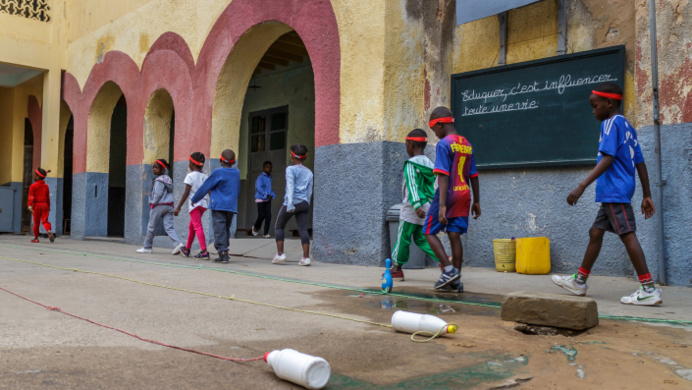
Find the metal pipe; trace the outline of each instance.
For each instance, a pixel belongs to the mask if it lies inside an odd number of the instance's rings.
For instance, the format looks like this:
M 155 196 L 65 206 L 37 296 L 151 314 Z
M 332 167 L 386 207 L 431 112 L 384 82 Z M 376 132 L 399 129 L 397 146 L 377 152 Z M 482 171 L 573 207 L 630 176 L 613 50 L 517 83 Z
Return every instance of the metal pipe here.
M 660 126 L 659 99 L 658 68 L 657 33 L 656 22 L 656 11 L 655 0 L 649 0 L 649 18 L 650 30 L 652 83 L 653 103 L 655 149 L 657 179 L 654 185 L 658 189 L 654 195 L 654 201 L 658 212 L 656 213 L 658 253 L 658 283 L 664 286 L 667 282 L 666 268 L 666 250 L 664 230 L 663 199 L 663 193 L 666 182 L 662 175 L 662 156 Z

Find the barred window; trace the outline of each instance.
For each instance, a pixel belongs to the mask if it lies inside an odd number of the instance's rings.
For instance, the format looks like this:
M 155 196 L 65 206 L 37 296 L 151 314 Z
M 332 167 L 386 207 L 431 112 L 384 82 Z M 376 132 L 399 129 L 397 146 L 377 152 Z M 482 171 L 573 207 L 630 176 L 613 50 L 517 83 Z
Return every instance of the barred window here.
M 5 13 L 43 22 L 50 22 L 50 8 L 48 4 L 49 0 L 0 0 L 0 12 Z

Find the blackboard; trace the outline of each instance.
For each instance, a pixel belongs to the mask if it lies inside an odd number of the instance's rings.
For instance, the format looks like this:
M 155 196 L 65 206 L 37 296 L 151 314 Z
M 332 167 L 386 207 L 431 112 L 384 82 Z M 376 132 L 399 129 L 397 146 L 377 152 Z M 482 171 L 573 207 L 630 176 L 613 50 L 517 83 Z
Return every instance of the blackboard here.
M 624 45 L 609 48 L 583 52 L 454 75 L 451 80 L 452 92 L 452 107 L 458 132 L 469 140 L 473 146 L 476 164 L 480 168 L 494 168 L 594 164 L 597 154 L 600 124 L 594 117 L 588 100 L 592 90 L 600 83 L 610 81 L 623 87 L 625 56 Z

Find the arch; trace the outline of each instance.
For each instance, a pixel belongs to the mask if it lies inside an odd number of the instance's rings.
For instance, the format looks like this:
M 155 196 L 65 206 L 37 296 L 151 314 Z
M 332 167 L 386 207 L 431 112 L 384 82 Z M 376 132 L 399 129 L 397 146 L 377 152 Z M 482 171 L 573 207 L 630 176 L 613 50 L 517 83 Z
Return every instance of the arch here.
M 116 104 L 123 95 L 122 91 L 118 85 L 111 81 L 107 81 L 103 86 L 98 93 L 92 103 L 89 111 L 87 125 L 88 133 L 86 147 L 86 171 L 91 172 L 108 173 L 109 160 L 110 154 L 110 134 L 111 118 Z
M 65 136 L 67 129 L 69 123 L 73 116 L 71 110 L 69 106 L 65 100 L 61 100 L 60 109 L 59 135 L 59 139 L 58 164 L 57 171 L 62 173 L 62 177 L 66 176 L 65 175 L 64 169 L 65 165 Z M 60 177 L 59 172 L 58 175 Z
M 158 158 L 165 158 L 169 161 L 173 161 L 169 153 L 171 140 L 171 123 L 174 111 L 174 105 L 170 94 L 164 89 L 159 89 L 152 94 L 145 109 L 144 122 L 143 146 L 144 150 L 143 161 L 144 164 L 151 164 Z
M 238 153 L 240 124 L 242 111 L 248 84 L 255 68 L 267 50 L 278 37 L 291 30 L 289 26 L 274 22 L 268 22 L 253 27 L 239 40 L 225 62 L 220 72 L 213 100 L 212 117 L 212 126 L 210 155 L 218 155 L 225 149 L 230 147 Z
M 279 2 L 268 0 L 234 0 L 221 15 L 211 30 L 200 53 L 195 84 L 200 86 L 200 94 L 207 97 L 210 103 L 200 101 L 195 107 L 195 112 L 207 112 L 213 118 L 213 110 L 209 110 L 211 104 L 216 105 L 215 99 L 222 71 L 232 51 L 244 48 L 238 45 L 245 33 L 250 32 L 254 36 L 252 29 L 258 28 L 258 32 L 270 33 L 272 26 L 269 22 L 276 22 L 294 29 L 302 39 L 310 57 L 315 77 L 315 147 L 339 143 L 340 106 L 340 46 L 337 22 L 330 2 L 318 0 L 287 0 Z M 244 74 L 236 74 L 236 78 L 245 79 Z M 200 133 L 209 129 L 198 129 Z M 216 132 L 212 124 L 212 133 Z

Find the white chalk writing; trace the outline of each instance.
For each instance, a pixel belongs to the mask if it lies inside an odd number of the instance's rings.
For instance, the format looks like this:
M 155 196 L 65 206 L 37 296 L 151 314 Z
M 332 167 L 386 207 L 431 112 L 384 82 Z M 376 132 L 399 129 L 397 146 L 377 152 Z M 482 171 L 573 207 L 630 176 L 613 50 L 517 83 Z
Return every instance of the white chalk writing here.
M 584 85 L 599 84 L 605 82 L 612 82 L 617 81 L 617 78 L 613 78 L 611 74 L 602 74 L 585 77 L 573 78 L 571 74 L 562 75 L 556 80 L 535 81 L 528 83 L 523 83 L 519 82 L 510 88 L 496 89 L 488 91 L 477 91 L 474 89 L 466 90 L 461 93 L 464 102 L 476 100 L 482 100 L 486 103 L 490 100 L 501 98 L 503 103 L 509 97 L 522 94 L 543 92 L 544 91 L 557 90 L 558 94 L 562 95 L 567 88 L 583 86 Z
M 539 108 L 539 103 L 535 100 L 528 99 L 522 102 L 506 104 L 501 104 L 490 107 L 486 106 L 481 103 L 473 107 L 465 107 L 462 116 L 483 115 L 497 113 L 515 111 L 519 111 L 530 110 Z

